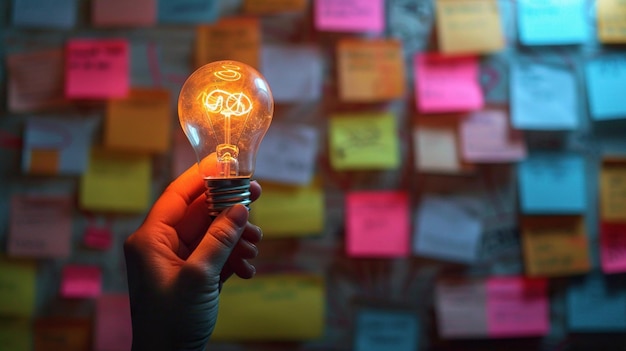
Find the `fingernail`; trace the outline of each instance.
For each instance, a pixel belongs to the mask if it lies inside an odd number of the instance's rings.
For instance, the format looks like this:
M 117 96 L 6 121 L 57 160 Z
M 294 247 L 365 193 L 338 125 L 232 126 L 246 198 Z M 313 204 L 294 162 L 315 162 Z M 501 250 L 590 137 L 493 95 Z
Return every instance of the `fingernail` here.
M 243 227 L 247 223 L 248 219 L 248 211 L 245 206 L 238 204 L 229 208 L 226 213 L 227 217 L 232 221 L 239 227 Z
M 263 237 L 263 233 L 262 229 L 258 226 L 256 226 L 257 230 L 259 233 L 259 238 L 261 241 Z

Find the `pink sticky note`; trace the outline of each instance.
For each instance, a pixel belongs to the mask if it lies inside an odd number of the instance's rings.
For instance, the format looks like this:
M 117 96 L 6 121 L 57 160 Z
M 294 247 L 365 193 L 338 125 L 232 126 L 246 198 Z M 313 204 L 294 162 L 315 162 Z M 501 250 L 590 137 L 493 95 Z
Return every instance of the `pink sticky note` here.
M 501 110 L 482 110 L 472 112 L 461 121 L 460 130 L 460 139 L 462 151 L 462 156 L 465 161 L 478 163 L 483 162 L 491 163 L 496 162 L 512 162 L 520 160 L 526 157 L 526 148 L 523 136 L 522 131 L 512 129 L 509 124 L 507 114 Z
M 94 351 L 130 350 L 132 342 L 132 329 L 129 298 L 127 294 L 102 294 L 96 301 L 96 311 L 94 331 Z
M 68 265 L 63 268 L 60 296 L 67 298 L 91 298 L 99 296 L 101 292 L 102 280 L 101 268 L 97 266 L 81 265 Z
M 129 90 L 129 43 L 124 39 L 74 39 L 69 41 L 66 47 L 66 71 L 65 92 L 66 98 L 102 99 L 126 97 Z
M 600 245 L 602 266 L 603 272 L 609 274 L 626 272 L 626 223 L 602 223 L 600 229 Z
M 323 31 L 348 32 L 371 32 L 378 33 L 383 31 L 384 27 L 384 0 L 314 0 L 315 22 L 316 29 Z
M 355 192 L 347 195 L 346 204 L 346 245 L 348 255 L 360 257 L 403 257 L 409 255 L 409 206 L 407 193 L 402 192 Z
M 110 248 L 112 243 L 112 234 L 109 228 L 102 228 L 91 226 L 86 229 L 84 236 L 84 242 L 85 246 L 91 248 L 101 250 L 106 250 Z
M 60 258 L 69 256 L 72 230 L 72 201 L 71 196 L 13 195 L 11 199 L 9 230 L 7 249 L 9 256 L 45 258 Z
M 452 56 L 448 57 L 437 54 L 419 53 L 414 56 L 415 91 L 418 111 L 424 113 L 436 113 L 466 111 L 480 109 L 484 104 L 483 95 L 478 79 L 479 70 L 478 61 L 475 56 Z
M 156 0 L 135 0 L 131 1 L 125 0 L 92 0 L 92 22 L 95 27 L 127 27 L 150 26 L 156 24 L 157 15 Z
M 541 336 L 547 334 L 549 330 L 549 310 L 547 294 L 547 279 L 534 279 L 522 277 L 492 277 L 487 280 L 487 302 L 488 336 L 493 337 L 508 337 Z

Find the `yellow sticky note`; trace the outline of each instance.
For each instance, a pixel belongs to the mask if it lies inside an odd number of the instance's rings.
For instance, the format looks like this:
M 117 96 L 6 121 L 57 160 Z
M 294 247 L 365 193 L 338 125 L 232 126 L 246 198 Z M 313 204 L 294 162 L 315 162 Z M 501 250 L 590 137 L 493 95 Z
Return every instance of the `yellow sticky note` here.
M 258 275 L 249 280 L 245 280 L 233 277 L 225 284 L 220 296 L 220 309 L 215 329 L 212 335 L 212 340 L 272 340 L 276 341 L 299 340 L 309 340 L 321 337 L 323 332 L 325 317 L 325 290 L 322 276 L 307 274 L 274 274 L 272 275 Z
M 0 349 L 14 351 L 33 351 L 33 334 L 31 324 L 25 320 L 17 320 L 7 319 L 0 322 Z
M 626 2 L 622 0 L 597 0 L 597 27 L 598 37 L 601 42 L 613 44 L 618 43 L 626 43 Z
M 337 170 L 396 169 L 400 165 L 399 143 L 397 137 L 396 122 L 394 116 L 388 113 L 373 114 L 356 114 L 331 116 L 329 123 L 330 158 L 332 167 Z
M 170 107 L 170 96 L 168 90 L 154 89 L 143 89 L 133 88 L 127 98 L 109 100 L 107 106 L 106 117 L 104 125 L 104 131 L 103 144 L 107 149 L 123 151 L 154 153 L 166 153 L 170 148 L 170 134 L 172 121 Z
M 320 182 L 314 181 L 310 185 L 300 187 L 263 183 L 263 195 L 252 204 L 250 215 L 252 223 L 262 228 L 265 238 L 296 237 L 319 234 L 323 231 L 324 221 L 324 196 Z
M 600 215 L 602 220 L 610 222 L 626 222 L 626 160 L 622 163 L 604 164 L 601 170 L 600 177 Z
M 522 239 L 524 250 L 524 257 L 527 276 L 541 276 L 546 277 L 565 276 L 584 273 L 590 271 L 590 262 L 588 240 L 585 233 L 584 220 L 582 216 L 527 216 L 522 219 Z
M 436 0 L 436 17 L 438 33 L 438 42 L 440 51 L 447 54 L 470 53 L 489 53 L 501 50 L 505 44 L 497 0 Z
M 257 15 L 264 15 L 286 13 L 296 13 L 305 11 L 307 7 L 307 0 L 244 0 L 243 7 L 244 12 Z
M 343 39 L 338 43 L 337 52 L 337 58 L 339 89 L 339 96 L 342 101 L 349 102 L 374 102 L 402 98 L 405 93 L 405 68 L 402 47 L 400 41 L 394 40 L 369 40 Z
M 247 64 L 259 70 L 259 62 L 261 42 L 261 36 L 260 23 L 257 18 L 250 17 L 232 18 L 224 18 L 213 24 L 198 26 L 196 33 L 195 56 L 195 62 L 196 68 L 213 61 L 226 60 L 236 60 Z
M 33 315 L 35 299 L 36 265 L 30 261 L 13 260 L 0 258 L 0 315 L 4 316 L 23 317 L 29 317 Z
M 128 212 L 142 212 L 148 208 L 151 198 L 151 160 L 149 156 L 137 155 L 125 155 L 99 150 L 92 150 L 90 161 L 87 169 L 81 178 L 80 185 L 80 204 L 83 209 L 97 211 Z

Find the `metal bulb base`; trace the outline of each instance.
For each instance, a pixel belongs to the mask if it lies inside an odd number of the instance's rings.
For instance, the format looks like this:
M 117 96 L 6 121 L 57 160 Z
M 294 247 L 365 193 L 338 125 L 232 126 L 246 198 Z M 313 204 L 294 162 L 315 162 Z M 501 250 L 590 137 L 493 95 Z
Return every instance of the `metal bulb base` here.
M 237 204 L 245 205 L 248 209 L 251 202 L 250 197 L 250 178 L 246 177 L 238 177 L 236 178 L 209 178 L 205 179 L 205 184 L 207 189 L 205 193 L 208 207 L 210 215 L 215 217 L 224 210 Z

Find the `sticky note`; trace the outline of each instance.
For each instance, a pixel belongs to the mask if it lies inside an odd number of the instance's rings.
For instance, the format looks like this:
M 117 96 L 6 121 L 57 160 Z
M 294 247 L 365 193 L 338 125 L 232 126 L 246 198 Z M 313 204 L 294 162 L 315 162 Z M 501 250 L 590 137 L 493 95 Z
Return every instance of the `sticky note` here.
M 291 103 L 311 101 L 315 101 L 321 98 L 322 90 L 323 70 L 321 53 L 316 48 L 309 46 L 264 45 L 261 51 L 261 60 L 262 64 L 261 71 L 271 88 L 273 97 L 276 103 Z
M 579 122 L 577 99 L 577 85 L 572 71 L 564 67 L 550 66 L 541 64 L 523 63 L 512 63 L 510 75 L 511 107 L 511 118 L 513 126 L 518 129 L 541 130 L 572 130 L 578 128 Z
M 346 250 L 348 255 L 352 257 L 406 257 L 410 252 L 410 236 L 409 205 L 408 193 L 401 191 L 363 191 L 347 193 L 346 197 L 345 212 L 346 222 L 345 226 Z
M 125 350 L 130 350 L 132 342 L 132 329 L 130 305 L 128 294 L 110 293 L 100 295 L 96 300 L 94 331 L 94 351 Z
M 80 182 L 79 204 L 83 209 L 95 211 L 120 212 L 141 212 L 147 209 L 151 200 L 151 174 L 152 170 L 150 156 L 113 153 L 102 150 L 92 150 L 89 165 Z
M 36 267 L 35 262 L 2 258 L 0 261 L 0 302 L 0 314 L 6 317 L 10 316 L 15 317 L 30 318 L 34 313 L 36 290 L 35 292 L 36 276 Z
M 591 59 L 585 65 L 585 69 L 587 85 L 587 92 L 590 112 L 593 119 L 598 120 L 623 119 L 626 118 L 626 103 L 621 92 L 626 91 L 626 55 L 612 55 Z
M 379 33 L 384 30 L 385 23 L 384 0 L 313 0 L 314 20 L 315 28 L 320 31 L 345 32 L 366 32 Z
M 579 44 L 584 42 L 589 39 L 590 35 L 589 30 L 591 26 L 587 18 L 587 4 L 585 0 L 546 0 L 542 1 L 530 0 L 521 0 L 517 2 L 517 13 L 518 33 L 520 42 L 525 45 L 550 45 Z
M 6 58 L 8 81 L 7 85 L 8 93 L 8 107 L 11 112 L 26 112 L 57 108 L 69 104 L 64 95 L 64 62 L 63 49 L 50 49 L 28 52 L 9 54 Z
M 444 121 L 439 121 L 432 123 L 432 119 L 428 122 L 417 124 L 413 131 L 415 164 L 417 171 L 425 173 L 444 173 L 448 174 L 461 173 L 465 167 L 461 161 L 459 141 L 457 130 L 458 128 L 458 121 L 453 118 L 448 118 Z
M 158 23 L 175 24 L 200 24 L 213 22 L 218 18 L 219 12 L 218 1 L 194 0 L 158 0 Z
M 83 238 L 83 244 L 87 247 L 93 249 L 102 250 L 106 250 L 110 248 L 113 240 L 113 234 L 110 229 L 106 227 L 102 228 L 90 225 L 86 229 Z
M 263 195 L 251 205 L 251 222 L 262 228 L 265 238 L 297 237 L 317 235 L 323 231 L 325 215 L 325 197 L 319 180 L 314 179 L 311 183 L 303 186 L 288 186 L 261 182 L 263 189 Z
M 200 67 L 205 64 L 215 61 L 224 60 L 233 60 L 245 63 L 256 69 L 260 69 L 261 31 L 259 19 L 254 17 L 232 17 L 221 19 L 213 24 L 197 26 L 195 44 L 195 66 Z
M 394 169 L 400 167 L 400 157 L 397 136 L 395 116 L 389 113 L 363 113 L 357 114 L 334 115 L 330 117 L 329 126 L 330 160 L 333 168 L 337 170 Z
M 34 350 L 48 350 L 52 351 L 63 350 L 88 350 L 92 348 L 92 333 L 91 320 L 86 319 L 55 317 L 43 317 L 35 320 L 34 327 Z
M 12 5 L 13 25 L 20 27 L 49 28 L 62 29 L 69 29 L 75 26 L 76 20 L 77 4 L 76 0 L 59 0 L 55 1 L 41 0 L 13 0 Z
M 436 5 L 436 15 L 439 51 L 447 54 L 472 53 L 491 53 L 503 49 L 505 43 L 503 34 L 499 8 L 497 0 L 437 0 Z
M 54 175 L 60 174 L 77 175 L 83 173 L 86 169 L 89 157 L 89 149 L 91 145 L 94 132 L 99 123 L 95 117 L 63 118 L 52 117 L 38 118 L 33 117 L 27 119 L 25 124 L 22 154 L 22 171 L 27 174 Z
M 9 231 L 7 247 L 8 254 L 11 256 L 45 258 L 58 258 L 70 256 L 71 247 L 73 202 L 70 195 L 40 195 L 14 194 L 11 198 L 10 208 Z
M 214 331 L 211 338 L 217 341 L 233 341 L 260 340 L 285 341 L 310 340 L 320 338 L 323 332 L 325 323 L 325 284 L 321 276 L 309 274 L 258 274 L 253 279 L 245 280 L 232 277 L 224 286 L 220 295 L 220 310 Z
M 502 337 L 542 336 L 547 334 L 550 330 L 549 311 L 549 305 L 547 291 L 547 280 L 513 276 L 489 277 L 486 282 L 487 296 L 487 307 L 488 335 L 495 338 Z
M 181 128 L 175 128 L 172 151 L 172 163 L 171 167 L 172 171 L 172 179 L 176 178 L 189 168 L 193 166 L 197 166 L 197 160 L 195 152 Z
M 6 350 L 17 351 L 33 351 L 33 332 L 31 324 L 23 321 L 17 322 L 12 319 L 4 319 L 0 324 L 0 343 Z
M 435 113 L 465 111 L 478 109 L 483 106 L 483 94 L 478 79 L 478 62 L 476 56 L 445 56 L 434 53 L 417 53 L 414 57 L 414 75 L 415 91 L 418 111 L 425 113 Z
M 309 184 L 313 178 L 315 172 L 319 141 L 319 132 L 317 128 L 302 124 L 273 123 L 271 127 L 267 132 L 259 148 L 256 160 L 256 169 L 253 176 L 260 180 L 266 180 L 284 184 L 301 185 Z
M 439 336 L 443 338 L 470 338 L 483 337 L 487 335 L 487 315 L 486 311 L 487 297 L 486 286 L 483 280 L 457 279 L 439 279 L 435 285 L 435 308 L 437 328 Z
M 133 88 L 127 97 L 122 99 L 112 99 L 107 102 L 106 116 L 104 126 L 103 146 L 110 150 L 163 154 L 170 150 L 170 135 L 172 124 L 172 112 L 170 108 L 170 96 L 168 90 L 158 89 L 147 89 Z
M 569 214 L 582 213 L 586 210 L 587 202 L 586 190 L 585 161 L 580 155 L 572 154 L 546 153 L 536 153 L 519 163 L 517 169 L 521 212 L 528 214 Z
M 626 290 L 626 286 L 623 281 L 617 277 L 603 276 L 599 272 L 596 272 L 571 280 L 567 290 L 567 322 L 569 329 L 573 332 L 622 332 L 626 331 Z
M 405 67 L 401 42 L 393 39 L 373 39 L 369 40 L 355 39 L 341 39 L 337 45 L 337 66 L 339 97 L 342 102 L 375 102 L 403 98 L 405 93 Z
M 66 45 L 66 60 L 65 97 L 72 99 L 101 99 L 125 97 L 128 93 L 129 87 L 129 47 L 126 39 L 70 39 Z
M 623 162 L 609 163 L 604 163 L 600 170 L 600 216 L 602 220 L 612 222 L 626 222 L 626 158 Z
M 603 43 L 609 44 L 620 43 L 626 43 L 626 3 L 620 0 L 596 0 L 597 22 L 597 32 L 599 40 Z
M 358 311 L 355 324 L 354 351 L 411 351 L 418 350 L 419 342 L 419 321 L 418 316 L 414 313 L 388 309 L 368 308 L 364 308 Z
M 93 27 L 143 27 L 155 25 L 157 20 L 157 7 L 156 0 L 136 0 L 132 1 L 118 0 L 94 0 L 91 5 L 92 23 Z
M 524 252 L 525 273 L 529 276 L 537 276 L 548 277 L 565 276 L 584 273 L 590 270 L 589 245 L 584 224 L 584 219 L 580 216 L 524 216 L 521 221 L 522 241 Z
M 448 261 L 463 263 L 470 263 L 476 260 L 482 232 L 482 225 L 479 218 L 471 214 L 470 209 L 466 208 L 457 200 L 440 196 L 428 195 L 421 199 L 415 225 L 414 252 L 418 255 Z
M 302 13 L 307 9 L 308 1 L 306 0 L 243 0 L 243 11 L 246 13 L 258 15 L 271 15 L 289 13 Z
M 626 223 L 600 223 L 599 245 L 600 247 L 601 264 L 603 272 L 607 274 L 620 273 L 626 272 Z
M 100 295 L 102 287 L 102 274 L 100 266 L 88 265 L 66 265 L 62 272 L 60 292 L 61 296 L 65 298 L 93 298 Z

